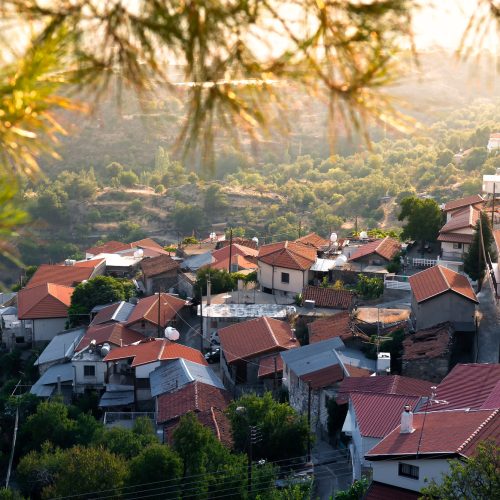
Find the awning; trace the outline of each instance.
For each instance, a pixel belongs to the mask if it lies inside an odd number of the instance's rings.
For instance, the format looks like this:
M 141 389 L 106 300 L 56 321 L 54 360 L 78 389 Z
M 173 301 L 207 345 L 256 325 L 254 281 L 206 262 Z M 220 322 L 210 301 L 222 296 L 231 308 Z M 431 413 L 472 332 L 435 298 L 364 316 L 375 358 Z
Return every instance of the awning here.
M 106 391 L 102 396 L 99 405 L 101 407 L 106 407 L 123 406 L 128 405 L 134 403 L 134 391 L 133 390 L 129 391 Z

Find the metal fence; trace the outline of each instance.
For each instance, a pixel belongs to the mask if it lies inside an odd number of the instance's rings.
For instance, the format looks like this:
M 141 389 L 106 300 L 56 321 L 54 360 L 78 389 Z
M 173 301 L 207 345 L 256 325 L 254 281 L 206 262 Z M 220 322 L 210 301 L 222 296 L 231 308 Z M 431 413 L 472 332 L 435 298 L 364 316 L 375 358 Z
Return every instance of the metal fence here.
M 118 421 L 135 421 L 137 418 L 144 417 L 148 418 L 154 422 L 156 416 L 155 412 L 105 412 L 103 420 L 104 425 L 108 425 L 114 423 Z

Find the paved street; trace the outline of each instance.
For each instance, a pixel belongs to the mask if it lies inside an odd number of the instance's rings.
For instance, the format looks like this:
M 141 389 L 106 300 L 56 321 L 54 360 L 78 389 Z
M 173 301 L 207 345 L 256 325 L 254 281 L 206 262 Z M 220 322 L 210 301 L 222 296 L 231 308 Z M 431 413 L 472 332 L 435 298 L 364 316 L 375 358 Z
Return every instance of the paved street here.
M 496 305 L 492 289 L 489 280 L 486 280 L 481 291 L 477 296 L 480 303 L 478 308 L 480 319 L 478 337 L 478 342 L 477 363 L 498 363 L 500 354 L 500 308 Z

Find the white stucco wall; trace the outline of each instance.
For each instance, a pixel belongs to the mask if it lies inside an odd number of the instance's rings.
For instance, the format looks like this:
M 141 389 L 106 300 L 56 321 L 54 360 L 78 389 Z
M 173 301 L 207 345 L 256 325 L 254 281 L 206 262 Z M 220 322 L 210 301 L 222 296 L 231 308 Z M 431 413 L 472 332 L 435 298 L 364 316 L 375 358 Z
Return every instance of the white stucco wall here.
M 73 377 L 74 391 L 78 393 L 83 393 L 86 387 L 94 387 L 99 386 L 104 387 L 106 372 L 106 364 L 102 361 L 95 361 L 72 359 L 73 373 Z M 84 376 L 84 366 L 90 366 L 90 365 L 95 367 L 95 376 Z
M 56 334 L 64 330 L 67 322 L 67 318 L 46 318 L 42 319 L 33 319 L 33 342 L 37 343 L 42 342 L 50 341 Z
M 393 460 L 375 461 L 371 462 L 373 471 L 373 480 L 399 487 L 417 491 L 419 491 L 429 483 L 424 480 L 426 479 L 429 481 L 433 478 L 439 485 L 442 481 L 442 475 L 449 473 L 449 465 L 447 461 L 443 459 L 399 460 L 395 459 Z M 419 467 L 419 478 L 418 480 L 401 476 L 398 473 L 399 463 L 403 463 Z
M 304 285 L 307 285 L 309 280 L 309 271 L 302 271 L 274 266 L 271 266 L 259 260 L 258 280 L 262 288 L 263 287 L 293 294 L 297 294 L 302 292 Z M 282 273 L 289 273 L 289 283 L 282 283 Z M 273 281 L 273 268 L 274 270 L 274 284 Z

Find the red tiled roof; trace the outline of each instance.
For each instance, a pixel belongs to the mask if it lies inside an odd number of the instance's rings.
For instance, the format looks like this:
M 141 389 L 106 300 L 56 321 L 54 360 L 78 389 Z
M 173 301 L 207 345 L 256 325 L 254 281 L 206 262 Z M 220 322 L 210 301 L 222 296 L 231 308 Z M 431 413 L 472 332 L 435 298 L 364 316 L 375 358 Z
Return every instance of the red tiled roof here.
M 171 359 L 183 359 L 207 366 L 208 365 L 201 352 L 193 348 L 176 343 L 166 339 L 155 339 L 151 338 L 143 341 L 135 345 L 131 345 L 117 348 L 112 351 L 102 360 L 106 362 L 122 359 L 134 358 L 131 367 L 133 367 L 157 361 L 163 361 Z
M 390 485 L 373 481 L 362 500 L 418 500 L 420 493 Z
M 258 253 L 259 253 L 257 249 L 252 248 L 233 243 L 231 246 L 227 245 L 211 253 L 216 262 L 222 260 L 229 258 L 230 250 L 231 248 L 231 255 L 239 255 L 247 257 L 257 257 Z
M 460 409 L 470 408 L 471 409 L 479 409 L 497 389 L 497 386 L 500 381 L 500 364 L 457 364 L 438 386 L 436 392 L 436 399 L 447 403 L 435 404 L 429 405 L 429 410 Z
M 179 268 L 178 262 L 173 259 L 168 255 L 160 255 L 155 257 L 143 259 L 140 264 L 143 273 L 146 278 L 156 276 Z
M 18 303 L 18 319 L 63 318 L 68 316 L 68 309 L 71 303 L 71 298 L 74 288 L 62 285 L 50 283 L 43 283 L 32 287 L 23 289 L 19 292 L 17 297 Z
M 467 197 L 456 200 L 451 201 L 445 204 L 444 209 L 445 212 L 470 205 L 473 205 L 484 202 L 484 198 L 480 195 L 476 194 L 477 195 L 472 195 Z
M 214 407 L 210 407 L 212 408 L 194 413 L 198 421 L 203 425 L 211 430 L 220 442 L 230 449 L 232 449 L 234 442 L 233 443 L 231 423 L 229 419 L 223 411 Z M 175 419 L 164 425 L 164 432 L 165 442 L 172 446 L 173 443 L 173 434 L 180 423 L 180 419 L 178 420 Z
M 275 370 L 277 374 L 281 374 L 283 370 L 283 361 L 279 353 L 274 355 L 268 356 L 260 359 L 259 364 L 258 377 L 261 378 L 270 376 L 274 376 Z
M 403 351 L 402 360 L 428 359 L 436 358 L 448 353 L 449 351 L 452 338 L 453 330 L 450 323 L 446 323 L 427 329 L 418 331 L 408 336 L 403 342 Z
M 104 258 L 99 258 L 97 259 L 92 259 L 79 261 L 75 262 L 73 266 L 76 267 L 90 267 L 94 268 L 94 270 L 102 264 L 106 262 Z
M 221 348 L 228 364 L 240 359 L 247 359 L 268 353 L 294 348 L 300 346 L 293 333 L 289 324 L 283 321 L 265 317 L 261 317 L 234 324 L 220 329 L 218 333 L 220 340 Z
M 75 351 L 77 352 L 87 347 L 93 339 L 98 346 L 104 343 L 110 343 L 119 347 L 126 346 L 145 339 L 145 337 L 139 333 L 126 327 L 122 324 L 116 323 L 111 323 L 109 324 L 90 326 Z
M 491 133 L 490 135 L 490 139 L 500 139 L 500 133 Z
M 359 247 L 353 255 L 349 259 L 349 261 L 354 261 L 371 254 L 374 253 L 382 257 L 388 261 L 392 260 L 397 253 L 401 250 L 401 244 L 397 241 L 389 237 L 385 237 L 384 239 L 367 243 Z
M 316 250 L 309 246 L 294 242 L 286 241 L 262 246 L 261 245 L 257 259 L 269 265 L 291 269 L 302 270 L 307 270 L 313 265 L 316 260 Z
M 350 397 L 361 435 L 367 437 L 382 438 L 391 432 L 400 422 L 405 405 L 410 405 L 411 409 L 415 409 L 420 399 L 420 396 L 413 396 L 394 394 L 381 394 L 371 393 L 355 392 L 350 394 Z
M 354 301 L 355 293 L 347 290 L 337 290 L 333 288 L 327 288 L 308 285 L 304 287 L 302 295 L 303 297 L 303 301 L 308 300 L 315 300 L 315 307 L 341 309 L 349 309 Z
M 330 245 L 330 241 L 324 238 L 313 232 L 295 240 L 295 242 L 304 244 L 313 247 L 317 250 L 321 250 Z
M 428 397 L 431 393 L 432 382 L 396 375 L 389 375 L 387 376 L 375 376 L 363 378 L 353 378 L 352 376 L 344 379 L 339 388 L 338 393 L 338 402 L 343 403 L 347 402 L 348 395 L 356 392 L 380 394 L 390 394 L 414 396 Z
M 454 214 L 451 219 L 440 229 L 440 233 L 445 233 L 460 229 L 470 228 L 474 228 L 479 217 L 480 211 L 475 209 L 471 206 L 470 206 Z
M 129 246 L 131 248 L 136 248 L 150 249 L 163 254 L 163 253 L 168 254 L 161 245 L 154 241 L 154 240 L 150 238 L 146 238 L 130 243 Z
M 335 337 L 339 337 L 344 341 L 354 337 L 353 333 L 350 327 L 350 317 L 349 312 L 345 311 L 333 315 L 318 319 L 308 324 L 309 336 L 309 343 L 315 343 Z
M 369 377 L 372 375 L 372 371 L 371 371 L 367 369 L 358 367 L 351 365 L 344 365 L 345 370 L 348 377 Z
M 83 267 L 58 265 L 41 264 L 26 286 L 26 288 L 31 288 L 46 283 L 52 283 L 67 286 L 75 286 L 85 280 L 89 280 L 94 271 L 94 267 Z
M 481 406 L 480 409 L 496 409 L 500 408 L 500 379 L 495 386 Z
M 252 240 L 239 237 L 233 237 L 232 240 L 233 244 L 237 244 L 241 246 L 247 247 L 253 249 L 257 249 L 258 244 L 254 241 Z M 221 248 L 229 245 L 230 241 L 228 240 L 224 240 L 219 242 L 219 244 Z
M 238 270 L 242 269 L 245 270 L 258 269 L 258 265 L 244 256 L 240 255 L 232 255 L 231 259 L 233 266 L 237 266 Z M 228 270 L 229 266 L 229 255 L 227 258 L 217 261 L 206 266 L 215 269 L 223 269 Z
M 398 426 L 364 456 L 369 459 L 379 459 L 392 456 L 415 456 L 418 450 L 420 456 L 428 454 L 461 455 L 468 457 L 473 454 L 479 442 L 488 439 L 493 439 L 498 443 L 500 439 L 500 425 L 499 410 L 490 410 L 464 411 L 456 410 L 414 414 L 413 419 L 414 433 L 401 434 Z M 425 417 L 425 426 L 422 424 Z
M 121 301 L 112 304 L 101 309 L 99 311 L 95 316 L 90 325 L 97 325 L 109 322 L 113 319 L 113 316 L 117 310 L 122 304 Z
M 157 294 L 140 299 L 127 320 L 127 326 L 128 326 L 141 321 L 147 321 L 154 325 L 158 325 L 158 294 Z M 186 306 L 186 301 L 165 293 L 161 293 L 160 304 L 160 325 L 163 327 L 173 320 L 181 309 Z
M 161 395 L 157 398 L 157 423 L 163 423 L 186 414 L 191 411 L 199 412 L 208 410 L 215 407 L 222 411 L 229 405 L 230 401 L 229 393 L 214 386 L 202 383 L 198 381 L 193 381 L 175 392 L 165 393 Z
M 439 265 L 437 265 L 424 270 L 414 275 L 410 276 L 409 280 L 412 292 L 418 303 L 423 302 L 434 297 L 450 291 L 456 293 L 473 302 L 478 303 L 477 298 L 469 282 L 465 276 Z
M 121 251 L 126 250 L 131 248 L 130 244 L 120 242 L 116 241 L 109 241 L 101 245 L 89 248 L 85 252 L 88 254 L 97 255 L 101 253 L 115 253 Z
M 329 366 L 313 372 L 305 374 L 299 377 L 302 380 L 308 383 L 312 389 L 319 389 L 330 386 L 336 383 L 341 381 L 344 377 L 344 373 L 342 368 L 340 364 L 336 364 Z
M 438 235 L 437 241 L 453 243 L 458 243 L 471 244 L 474 238 L 473 234 L 469 235 L 465 234 L 453 233 L 443 233 Z

